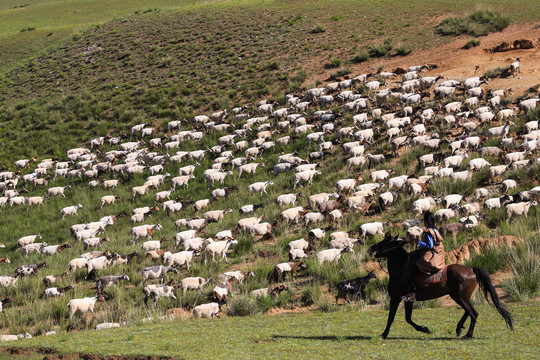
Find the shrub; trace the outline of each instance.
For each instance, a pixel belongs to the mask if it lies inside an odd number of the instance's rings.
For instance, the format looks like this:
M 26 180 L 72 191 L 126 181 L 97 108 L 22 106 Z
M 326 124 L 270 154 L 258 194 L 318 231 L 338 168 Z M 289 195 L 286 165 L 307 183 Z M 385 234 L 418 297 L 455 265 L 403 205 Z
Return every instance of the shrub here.
M 436 28 L 436 33 L 447 36 L 456 36 L 464 34 L 475 36 L 484 36 L 490 33 L 490 32 L 501 31 L 509 25 L 510 21 L 508 18 L 497 12 L 489 11 L 477 11 L 464 18 L 449 17 L 443 20 Z
M 338 310 L 338 306 L 337 305 L 331 297 L 323 295 L 321 295 L 317 300 L 315 304 L 317 305 L 319 311 L 324 312 L 333 312 Z
M 328 69 L 337 68 L 340 66 L 341 66 L 342 62 L 340 59 L 334 58 L 329 61 L 331 62 L 325 64 L 324 67 Z
M 252 298 L 246 295 L 239 295 L 230 300 L 227 307 L 226 312 L 227 316 L 247 316 L 259 314 L 262 312 L 256 301 Z
M 342 68 L 331 74 L 330 77 L 331 80 L 337 80 L 340 78 L 350 74 L 351 72 L 352 71 L 348 68 Z
M 504 250 L 491 248 L 484 251 L 480 254 L 474 255 L 471 259 L 467 261 L 466 265 L 472 267 L 477 267 L 482 269 L 491 274 L 503 268 L 506 264 L 506 260 Z
M 376 57 L 381 57 L 387 55 L 392 49 L 393 48 L 392 43 L 390 39 L 387 39 L 382 43 L 372 45 L 369 47 L 370 53 L 371 56 Z
M 480 40 L 476 39 L 470 39 L 463 48 L 465 49 L 469 49 L 474 47 L 478 47 L 480 44 Z
M 302 293 L 301 300 L 303 304 L 307 306 L 311 305 L 315 303 L 319 300 L 322 295 L 319 285 L 315 283 L 312 283 L 303 290 Z
M 366 52 L 364 51 L 354 56 L 351 60 L 354 63 L 361 63 L 366 61 L 369 60 L 369 54 Z
M 312 34 L 317 34 L 326 32 L 326 29 L 320 25 L 318 25 L 309 32 Z
M 280 64 L 278 61 L 272 61 L 268 63 L 267 63 L 265 67 L 266 70 L 270 70 L 271 71 L 275 70 L 279 70 Z
M 399 44 L 399 45 L 395 47 L 396 55 L 403 56 L 410 55 L 408 54 L 412 53 L 412 49 L 403 44 Z
M 342 19 L 342 17 L 338 15 L 335 15 L 331 17 L 331 20 L 334 21 L 338 21 Z
M 484 75 L 489 78 L 497 78 L 501 76 L 503 74 L 509 71 L 509 67 L 495 67 L 497 68 L 488 69 L 485 73 Z
M 510 298 L 514 301 L 524 301 L 530 298 L 537 296 L 540 290 L 540 242 L 537 240 L 522 248 L 508 250 L 508 258 L 512 268 L 513 277 L 505 282 L 503 286 L 508 293 Z

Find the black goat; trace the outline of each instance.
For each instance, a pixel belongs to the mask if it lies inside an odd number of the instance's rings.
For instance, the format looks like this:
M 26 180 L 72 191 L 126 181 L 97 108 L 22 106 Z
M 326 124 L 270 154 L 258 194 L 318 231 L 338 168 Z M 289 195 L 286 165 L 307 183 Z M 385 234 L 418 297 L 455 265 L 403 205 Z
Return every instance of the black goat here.
M 339 298 L 343 298 L 343 299 L 347 300 L 347 295 L 357 295 L 360 291 L 362 299 L 365 299 L 365 288 L 371 278 L 375 279 L 376 275 L 371 271 L 364 277 L 360 277 L 353 279 L 343 280 L 339 282 L 337 286 L 338 292 L 336 299 L 336 304 Z

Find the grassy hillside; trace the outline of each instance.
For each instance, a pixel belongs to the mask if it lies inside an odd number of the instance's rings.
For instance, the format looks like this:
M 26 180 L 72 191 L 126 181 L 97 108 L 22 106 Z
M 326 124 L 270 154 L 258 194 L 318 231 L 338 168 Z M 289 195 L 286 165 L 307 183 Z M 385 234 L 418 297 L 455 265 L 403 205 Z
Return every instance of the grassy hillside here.
M 488 6 L 481 2 L 471 5 L 468 1 L 418 2 L 412 5 L 394 1 L 343 1 L 325 2 L 323 7 L 312 1 L 285 2 L 245 1 L 188 6 L 181 10 L 136 14 L 78 31 L 37 58 L 24 55 L 20 59 L 33 59 L 22 64 L 19 68 L 0 77 L 0 139 L 3 145 L 0 151 L 0 164 L 13 156 L 38 156 L 42 154 L 59 154 L 92 136 L 101 136 L 109 132 L 122 133 L 130 125 L 148 117 L 159 123 L 205 111 L 233 106 L 268 97 L 280 100 L 285 93 L 297 91 L 303 86 L 312 86 L 321 73 L 341 77 L 348 74 L 356 67 L 352 60 L 358 55 L 369 51 L 368 47 L 388 40 L 395 46 L 416 51 L 445 43 L 452 38 L 436 35 L 434 28 L 441 18 L 454 14 L 462 14 L 477 8 L 491 8 L 502 11 L 514 22 L 534 20 L 534 5 L 525 6 L 516 1 L 506 1 Z M 25 37 L 40 31 L 38 26 L 36 30 L 15 34 L 22 39 L 11 40 L 5 52 L 24 50 Z M 101 11 L 89 6 L 87 10 L 113 17 L 115 12 Z M 31 139 L 31 149 L 17 146 L 23 140 Z M 7 20 L 5 34 L 24 25 L 9 25 Z M 42 5 L 61 6 L 60 2 Z M 35 44 L 37 39 L 31 38 L 27 42 Z M 144 9 L 147 3 L 136 3 Z

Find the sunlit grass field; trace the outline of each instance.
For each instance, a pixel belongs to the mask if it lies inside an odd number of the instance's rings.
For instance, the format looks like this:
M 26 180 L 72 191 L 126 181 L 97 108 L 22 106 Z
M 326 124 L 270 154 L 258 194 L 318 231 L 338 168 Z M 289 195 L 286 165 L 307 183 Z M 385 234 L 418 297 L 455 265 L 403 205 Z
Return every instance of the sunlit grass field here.
M 405 322 L 403 309 L 399 310 L 388 340 L 383 341 L 378 336 L 385 327 L 387 311 L 381 310 L 354 311 L 350 309 L 333 313 L 292 314 L 273 316 L 261 316 L 195 321 L 177 321 L 97 332 L 93 331 L 63 334 L 24 341 L 15 345 L 26 347 L 46 347 L 62 353 L 92 353 L 116 355 L 137 354 L 175 356 L 188 359 L 344 359 L 358 358 L 367 359 L 402 359 L 406 358 L 457 359 L 486 358 L 495 359 L 534 359 L 540 356 L 538 340 L 540 333 L 539 303 L 537 301 L 510 305 L 515 321 L 515 331 L 511 332 L 493 307 L 486 305 L 478 305 L 479 316 L 474 339 L 469 341 L 458 340 L 455 336 L 455 327 L 463 311 L 454 307 L 414 310 L 413 318 L 416 322 L 429 327 L 433 334 L 428 335 L 416 332 Z

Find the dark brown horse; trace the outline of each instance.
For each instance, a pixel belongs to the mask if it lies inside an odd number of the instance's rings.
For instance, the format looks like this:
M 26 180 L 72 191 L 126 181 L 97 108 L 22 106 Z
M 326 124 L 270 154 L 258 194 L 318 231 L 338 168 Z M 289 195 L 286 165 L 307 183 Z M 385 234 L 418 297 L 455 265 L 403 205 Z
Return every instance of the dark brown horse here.
M 481 269 L 455 264 L 447 266 L 447 280 L 439 283 L 429 284 L 424 284 L 425 275 L 419 274 L 416 279 L 417 288 L 416 299 L 420 301 L 434 299 L 449 294 L 452 299 L 465 310 L 465 313 L 457 324 L 456 333 L 459 337 L 464 328 L 464 324 L 469 316 L 471 319 L 470 326 L 466 335 L 462 339 L 472 339 L 474 329 L 478 314 L 472 305 L 470 299 L 478 283 L 483 291 L 487 301 L 489 294 L 495 307 L 503 317 L 509 327 L 513 330 L 512 317 L 510 313 L 500 302 L 494 287 L 488 274 Z M 387 337 L 403 295 L 407 293 L 408 282 L 405 278 L 405 272 L 408 262 L 409 254 L 402 246 L 408 243 L 387 233 L 382 241 L 371 246 L 369 251 L 377 258 L 387 258 L 389 278 L 388 288 L 390 299 L 390 309 L 386 328 L 381 336 L 384 340 Z M 413 307 L 413 302 L 405 302 L 405 313 L 406 321 L 418 331 L 430 333 L 428 328 L 414 323 L 411 318 Z

